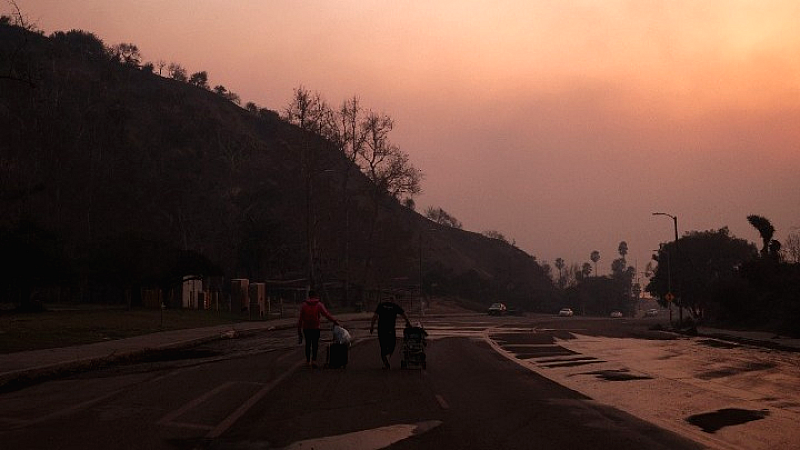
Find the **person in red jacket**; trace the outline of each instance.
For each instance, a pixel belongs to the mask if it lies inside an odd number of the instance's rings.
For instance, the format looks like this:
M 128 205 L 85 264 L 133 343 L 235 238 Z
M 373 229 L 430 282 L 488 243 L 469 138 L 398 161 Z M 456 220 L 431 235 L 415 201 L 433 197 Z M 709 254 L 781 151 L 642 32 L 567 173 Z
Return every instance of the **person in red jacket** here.
M 297 328 L 300 339 L 305 338 L 305 354 L 308 367 L 316 367 L 316 363 L 320 333 L 320 315 L 324 316 L 336 325 L 340 324 L 328 311 L 314 290 L 309 290 L 308 297 L 302 304 L 300 310 Z

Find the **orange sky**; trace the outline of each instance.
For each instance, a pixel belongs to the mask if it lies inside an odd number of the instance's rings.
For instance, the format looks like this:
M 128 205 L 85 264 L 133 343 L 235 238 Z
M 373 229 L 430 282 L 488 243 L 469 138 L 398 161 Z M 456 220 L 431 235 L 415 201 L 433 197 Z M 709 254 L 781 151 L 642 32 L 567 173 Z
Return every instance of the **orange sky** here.
M 108 45 L 124 42 L 136 43 L 147 61 L 179 62 L 190 72 L 207 70 L 212 84 L 220 84 L 263 107 L 281 111 L 298 84 L 319 92 L 333 105 L 356 93 L 367 107 L 390 114 L 397 124 L 392 138 L 426 175 L 418 210 L 439 205 L 474 231 L 498 230 L 541 260 L 583 263 L 594 249 L 601 252 L 600 272 L 607 272 L 620 240 L 629 242 L 629 262 L 643 270 L 651 251 L 673 236 L 671 220 L 650 215 L 655 210 L 678 215 L 679 232 L 729 226 L 736 236 L 758 242 L 757 232 L 745 221 L 748 214 L 764 215 L 774 223 L 778 240 L 800 224 L 800 2 L 793 0 L 646 1 L 384 1 L 172 0 L 16 0 L 25 17 L 47 33 L 75 28 L 94 32 Z

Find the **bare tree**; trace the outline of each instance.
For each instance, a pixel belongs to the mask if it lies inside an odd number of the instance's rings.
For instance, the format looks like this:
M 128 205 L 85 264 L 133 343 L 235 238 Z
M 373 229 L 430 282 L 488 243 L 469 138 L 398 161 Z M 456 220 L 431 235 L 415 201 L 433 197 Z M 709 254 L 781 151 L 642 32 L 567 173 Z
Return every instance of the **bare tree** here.
M 167 68 L 169 77 L 175 80 L 185 82 L 188 80 L 187 73 L 186 69 L 179 64 L 172 61 Z
M 578 282 L 582 279 L 582 273 L 579 264 L 574 263 L 566 267 L 564 279 L 565 281 L 565 288 L 570 288 L 576 286 Z
M 338 127 L 339 133 L 337 134 L 340 149 L 350 162 L 355 164 L 358 156 L 366 142 L 366 135 L 362 126 L 363 112 L 358 97 L 354 95 L 353 97 L 342 102 L 339 110 L 338 119 Z
M 351 195 L 349 191 L 351 178 L 358 169 L 357 159 L 365 143 L 366 136 L 361 125 L 364 111 L 361 107 L 358 97 L 354 96 L 342 102 L 338 111 L 333 117 L 333 123 L 328 137 L 349 162 L 342 173 L 342 183 L 341 187 L 343 211 L 344 215 L 343 232 L 344 240 L 343 247 L 344 303 L 349 305 L 350 263 L 350 247 L 351 243 L 350 230 Z
M 13 8 L 13 16 L 3 16 L 2 21 L 7 23 L 21 28 L 27 31 L 36 31 L 37 29 L 36 25 L 29 22 L 25 16 L 21 12 L 21 11 L 15 0 L 8 0 L 9 5 Z
M 565 266 L 565 262 L 562 258 L 558 257 L 560 258 L 556 258 L 554 265 L 558 269 L 559 273 L 559 277 L 558 284 L 560 288 L 564 288 L 564 284 L 563 269 Z
M 365 144 L 359 153 L 362 170 L 380 192 L 387 192 L 396 199 L 401 200 L 406 197 L 412 197 L 420 192 L 422 175 L 420 171 L 413 167 L 407 154 L 389 141 L 388 134 L 393 128 L 393 120 L 387 114 L 378 114 L 370 111 L 362 125 L 366 137 Z
M 289 104 L 284 111 L 284 119 L 288 122 L 296 125 L 305 130 L 312 130 L 314 123 L 313 113 L 317 108 L 314 102 L 320 97 L 314 95 L 303 86 L 302 85 L 294 89 L 292 98 Z
M 796 263 L 800 263 L 800 232 L 796 231 L 789 233 L 785 241 L 786 243 L 783 248 L 784 258 L 787 262 Z
M 453 216 L 441 208 L 431 207 L 426 208 L 425 216 L 438 224 L 460 229 L 462 228 L 462 223 Z M 492 234 L 492 232 L 486 232 L 483 234 L 491 238 L 503 240 L 504 242 L 508 242 L 503 235 L 498 232 L 493 232 L 498 234 Z M 485 233 L 491 233 L 488 235 Z

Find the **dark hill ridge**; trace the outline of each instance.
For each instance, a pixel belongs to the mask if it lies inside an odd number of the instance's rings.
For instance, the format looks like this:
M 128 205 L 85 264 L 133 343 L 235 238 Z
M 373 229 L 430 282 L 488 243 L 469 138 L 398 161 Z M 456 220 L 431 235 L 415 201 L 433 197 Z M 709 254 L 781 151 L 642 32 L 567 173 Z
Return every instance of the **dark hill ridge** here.
M 124 289 L 170 283 L 186 273 L 214 274 L 257 281 L 307 278 L 310 260 L 318 283 L 348 280 L 355 292 L 382 287 L 417 286 L 421 277 L 427 292 L 465 298 L 484 304 L 497 300 L 536 310 L 549 298 L 551 284 L 533 258 L 508 243 L 474 233 L 437 225 L 385 194 L 379 198 L 376 232 L 370 233 L 373 214 L 372 185 L 343 155 L 318 136 L 303 131 L 265 110 L 255 114 L 210 91 L 122 64 L 108 57 L 101 42 L 88 32 L 57 33 L 49 37 L 0 24 L 0 120 L 2 124 L 0 196 L 3 256 L 17 264 L 3 281 L 5 295 L 29 295 L 24 286 L 68 285 L 70 297 L 114 300 Z M 345 192 L 344 176 L 352 175 Z

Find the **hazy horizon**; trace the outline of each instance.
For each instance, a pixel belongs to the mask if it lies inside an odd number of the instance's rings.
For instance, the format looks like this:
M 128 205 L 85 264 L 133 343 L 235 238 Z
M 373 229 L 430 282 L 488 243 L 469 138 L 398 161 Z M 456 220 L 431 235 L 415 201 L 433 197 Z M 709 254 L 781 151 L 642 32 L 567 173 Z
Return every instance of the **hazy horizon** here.
M 655 248 L 674 237 L 671 219 L 651 216 L 652 211 L 677 215 L 679 232 L 729 227 L 734 235 L 760 245 L 758 233 L 745 218 L 754 213 L 771 219 L 780 241 L 800 225 L 800 33 L 800 3 L 789 1 L 610 1 L 402 2 L 395 4 L 373 1 L 306 2 L 241 0 L 237 2 L 176 0 L 168 2 L 17 0 L 25 18 L 46 33 L 77 28 L 95 33 L 108 46 L 124 42 L 137 45 L 145 61 L 179 62 L 189 73 L 206 70 L 211 86 L 219 84 L 262 107 L 282 111 L 298 85 L 319 93 L 333 106 L 356 94 L 366 108 L 387 113 L 396 120 L 391 138 L 426 175 L 416 209 L 422 213 L 428 206 L 441 207 L 473 231 L 498 230 L 528 253 L 551 263 L 560 256 L 569 264 L 587 262 L 593 249 L 601 252 L 600 273 L 607 273 L 621 240 L 629 244 L 628 262 L 642 272 Z M 10 14 L 12 7 L 6 3 L 0 12 Z

